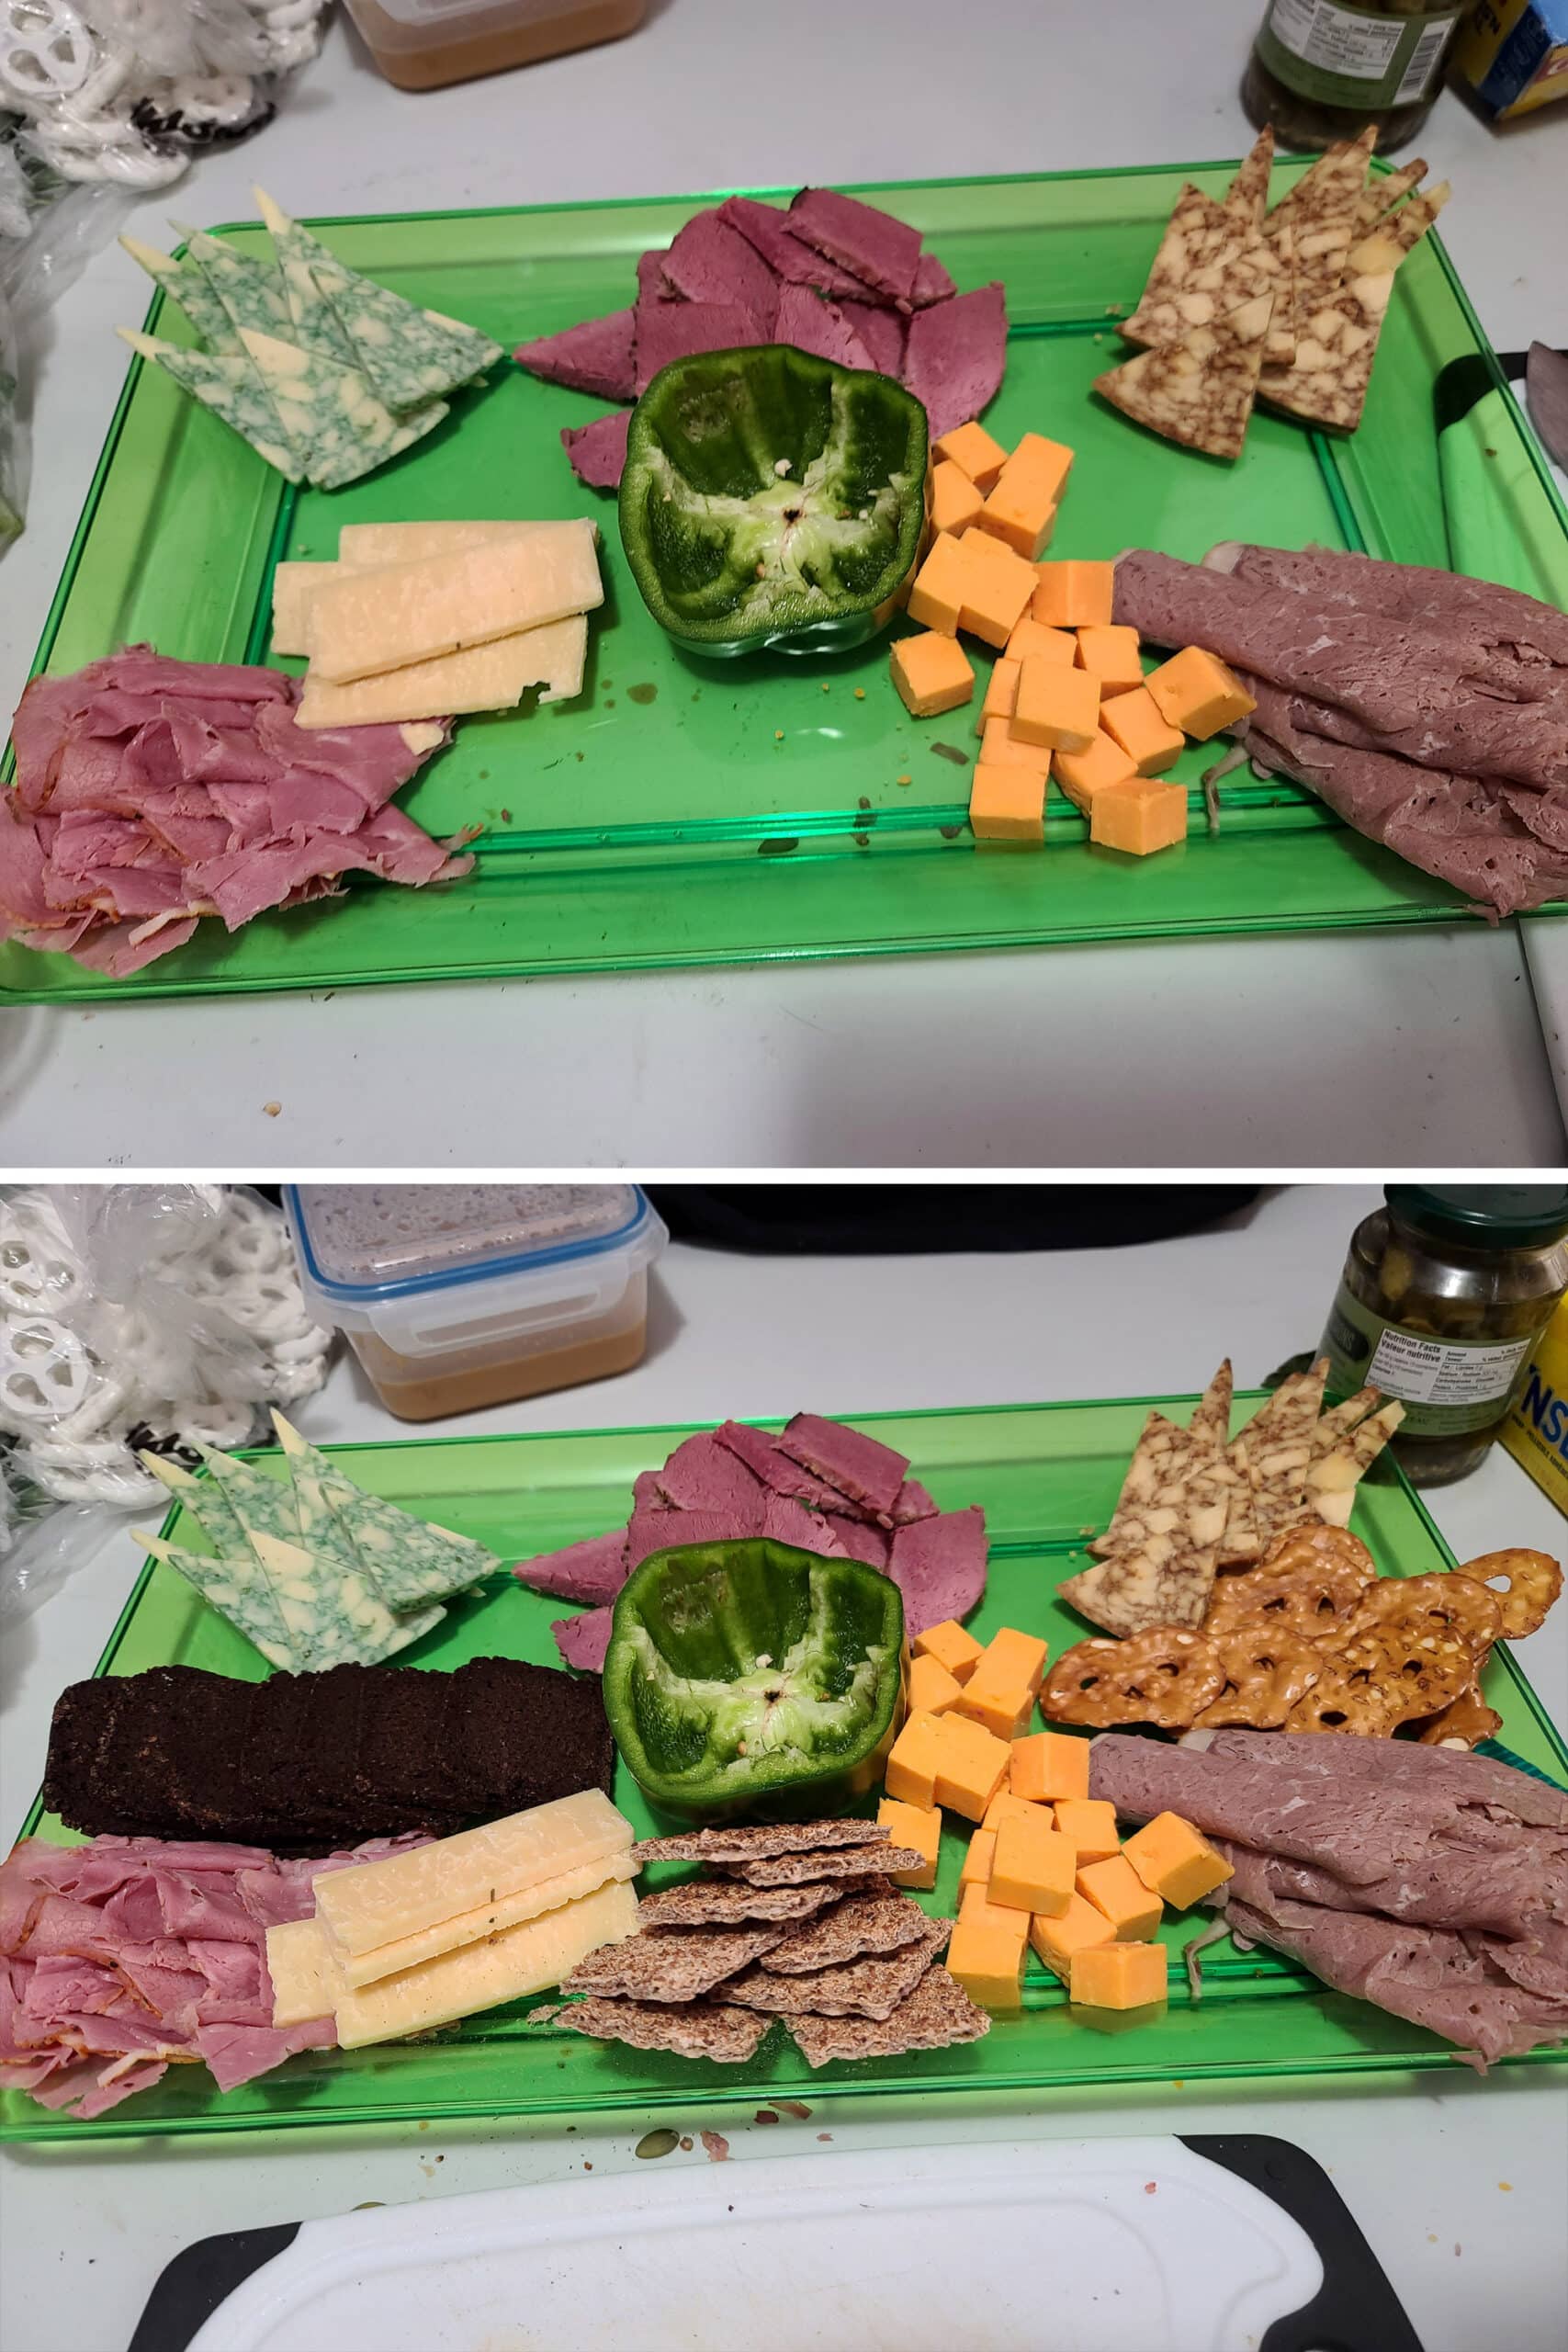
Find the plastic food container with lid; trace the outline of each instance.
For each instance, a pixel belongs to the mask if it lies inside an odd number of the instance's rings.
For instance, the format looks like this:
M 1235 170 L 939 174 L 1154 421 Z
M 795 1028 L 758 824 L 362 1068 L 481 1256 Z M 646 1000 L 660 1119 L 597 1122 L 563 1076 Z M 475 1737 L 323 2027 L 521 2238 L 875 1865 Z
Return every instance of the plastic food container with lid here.
M 347 0 L 348 10 L 379 72 L 395 85 L 412 90 L 432 88 L 525 65 L 568 51 L 619 38 L 639 28 L 645 17 L 648 0 Z
M 318 1319 L 344 1330 L 386 1408 L 400 1418 L 417 1420 L 457 1414 L 605 1376 L 638 1363 L 646 1349 L 648 1270 L 668 1243 L 668 1230 L 638 1186 L 538 1183 L 512 1185 L 306 1184 L 286 1187 L 286 1205 L 306 1300 Z

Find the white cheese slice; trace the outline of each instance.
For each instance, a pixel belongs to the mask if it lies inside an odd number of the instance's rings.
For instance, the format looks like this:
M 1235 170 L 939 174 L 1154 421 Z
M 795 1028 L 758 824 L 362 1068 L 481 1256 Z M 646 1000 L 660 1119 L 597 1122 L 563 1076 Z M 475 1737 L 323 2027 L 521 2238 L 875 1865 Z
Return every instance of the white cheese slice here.
M 277 411 L 246 355 L 212 355 L 171 345 L 124 327 L 117 331 L 136 353 L 155 365 L 243 437 L 265 461 L 294 484 L 305 478 L 302 455 L 292 444 L 288 427 Z
M 640 1867 L 629 1849 L 588 1862 L 574 1870 L 376 1948 L 372 1952 L 344 1956 L 341 1962 L 343 1981 L 354 1989 L 378 1982 L 440 1956 L 538 1917 L 606 1884 L 628 1882 Z
M 229 312 L 199 265 L 188 255 L 177 260 L 128 234 L 118 237 L 121 247 L 184 311 L 213 355 L 237 355 L 243 349 Z
M 271 651 L 277 655 L 309 656 L 309 614 L 316 577 L 333 567 L 311 562 L 280 561 L 274 571 L 271 637 Z
M 344 524 L 339 533 L 339 563 L 355 569 L 412 561 L 515 538 L 539 546 L 573 545 L 581 535 L 581 521 L 576 520 L 447 520 Z M 597 545 L 597 526 L 590 523 Z
M 530 685 L 540 685 L 542 704 L 564 700 L 581 692 L 587 649 L 587 616 L 579 615 L 455 653 L 336 684 L 308 673 L 295 721 L 304 728 L 335 728 L 497 710 L 514 707 Z
M 289 436 L 306 451 L 306 472 L 314 487 L 338 488 L 375 469 L 430 432 L 448 411 L 438 401 L 400 419 L 392 416 L 358 371 L 275 336 L 242 330 L 242 338 Z
M 331 1956 L 320 1921 L 313 1917 L 270 1926 L 266 1932 L 266 1966 L 273 1990 L 273 2025 L 277 2030 L 333 2013 L 343 1984 L 341 1974 Z
M 608 1856 L 630 1851 L 633 1828 L 596 1787 L 395 1856 L 346 1867 L 316 1881 L 317 1912 L 335 1950 L 342 1955 L 361 1954 Z
M 345 571 L 317 588 L 313 607 L 312 664 L 319 676 L 338 684 L 454 652 L 592 609 L 604 601 L 592 527 L 584 521 L 571 539 L 544 546 L 506 540 L 365 572 Z
M 637 1933 L 637 1900 L 633 1885 L 617 1882 L 483 1941 L 447 1953 L 363 1989 L 344 1989 L 333 2007 L 340 2045 L 349 2049 L 423 2031 L 559 1984 L 589 1952 Z
M 398 411 L 450 392 L 473 379 L 503 356 L 501 345 L 461 322 L 417 306 L 389 288 L 355 273 L 318 244 L 311 257 L 312 275 L 319 292 L 329 304 L 357 360 L 380 397 Z
M 312 235 L 299 225 L 258 186 L 252 190 L 273 243 L 284 286 L 290 321 L 289 338 L 334 365 L 353 368 L 359 367 L 353 345 L 316 282 L 311 265 L 316 258 L 331 259 Z

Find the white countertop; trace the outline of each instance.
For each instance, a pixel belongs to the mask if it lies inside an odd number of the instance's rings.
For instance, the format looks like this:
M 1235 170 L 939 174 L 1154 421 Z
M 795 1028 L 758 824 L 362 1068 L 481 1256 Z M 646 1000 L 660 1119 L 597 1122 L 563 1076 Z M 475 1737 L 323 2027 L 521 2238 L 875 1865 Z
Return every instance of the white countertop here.
M 763 1260 L 676 1246 L 662 1261 L 644 1365 L 615 1381 L 414 1432 L 642 1424 L 816 1409 L 832 1412 L 1192 1390 L 1228 1351 L 1246 1386 L 1318 1335 L 1351 1226 L 1377 1196 L 1367 1187 L 1276 1193 L 1223 1227 L 1175 1241 L 1116 1251 L 874 1260 Z M 1134 2094 L 1068 2093 L 997 2111 L 930 2100 L 917 2119 L 895 2103 L 850 2123 L 838 2101 L 815 2106 L 811 2122 L 768 2132 L 694 2102 L 682 2128 L 717 2124 L 738 2158 L 817 2149 L 818 2130 L 840 2148 L 955 2138 L 1244 2130 L 1292 2138 L 1326 2165 L 1404 2301 L 1427 2351 L 1559 2352 L 1568 2337 L 1568 2086 L 1559 2069 L 1506 2070 L 1483 2083 L 1458 2068 L 1415 2078 L 1309 2086 L 1287 2098 L 1237 2085 L 1154 2101 Z M 121 2352 L 153 2278 L 182 2245 L 213 2232 L 479 2189 L 626 2169 L 649 2118 L 630 2117 L 605 2134 L 505 2125 L 265 2135 L 4 2152 L 0 2174 L 0 2336 L 10 2352 Z M 55 1694 L 92 1668 L 140 1564 L 123 1539 L 7 1637 L 0 1718 L 0 1834 L 14 1834 L 36 1786 Z M 1427 1498 L 1459 1558 L 1512 1543 L 1562 1552 L 1563 1521 L 1511 1460 L 1498 1452 L 1471 1480 Z M 349 1362 L 297 1419 L 320 1441 L 398 1435 Z M 1555 1721 L 1568 1722 L 1568 1602 L 1517 1652 Z
M 24 1166 L 437 1164 L 995 1165 L 1555 1164 L 1568 1148 L 1518 928 L 1453 926 L 592 978 L 11 1012 L 0 1046 L 5 1150 Z M 142 205 L 132 227 L 161 243 L 167 212 L 204 222 L 247 215 L 258 173 L 301 214 L 528 203 L 751 185 L 1023 172 L 1235 155 L 1251 141 L 1236 89 L 1262 0 L 1132 0 L 1053 17 L 1033 0 L 794 0 L 786 10 L 728 0 L 655 0 L 638 37 L 479 85 L 410 96 L 380 82 L 345 23 L 259 140 L 200 162 L 185 185 Z M 1498 136 L 1445 93 L 1420 143 L 1457 192 L 1442 232 L 1497 347 L 1564 334 L 1568 254 L 1551 225 L 1560 218 L 1568 126 L 1553 108 Z M 19 694 L 122 379 L 114 323 L 140 315 L 145 287 L 114 247 L 97 257 L 52 318 L 28 533 L 0 566 L 0 708 Z M 1547 988 L 1568 987 L 1568 931 L 1534 952 Z

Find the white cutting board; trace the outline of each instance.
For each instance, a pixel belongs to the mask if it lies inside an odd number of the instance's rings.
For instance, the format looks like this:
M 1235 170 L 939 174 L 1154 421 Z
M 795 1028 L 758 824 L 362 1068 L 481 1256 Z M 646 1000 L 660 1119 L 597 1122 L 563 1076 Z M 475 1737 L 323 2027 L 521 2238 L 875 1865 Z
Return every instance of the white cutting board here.
M 1268 2196 L 1170 2138 L 989 2143 L 724 2162 L 552 2184 L 304 2223 L 287 2250 L 249 2277 L 191 2338 L 191 2352 L 1252 2352 L 1272 2321 L 1310 2302 L 1324 2281 L 1323 2263 L 1307 2234 Z

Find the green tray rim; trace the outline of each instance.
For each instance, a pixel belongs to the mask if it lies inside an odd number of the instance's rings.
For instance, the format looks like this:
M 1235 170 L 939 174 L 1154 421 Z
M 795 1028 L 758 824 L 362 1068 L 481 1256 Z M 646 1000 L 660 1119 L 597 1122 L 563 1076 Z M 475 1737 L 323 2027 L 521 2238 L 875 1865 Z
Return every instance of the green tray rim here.
M 39 2121 L 0 2122 L 0 2142 L 66 2149 L 90 2139 L 125 2140 L 354 2130 L 371 2133 L 409 2128 L 400 2109 L 396 2113 L 302 2113 L 298 2117 L 210 2114 L 144 2125 L 119 2110 L 86 2124 L 39 2113 Z M 889 2082 L 815 2078 L 812 2101 L 906 2104 L 923 2096 L 967 2100 L 970 2112 L 1029 2098 L 1037 2108 L 1072 2105 L 1099 2092 L 1120 2098 L 1142 2085 L 1172 2085 L 1171 2063 L 1119 2063 L 1113 2081 L 1043 2084 L 1021 2069 L 982 2085 L 947 2085 L 930 2079 Z M 579 1428 L 331 1441 L 321 1449 L 332 1455 L 542 1444 L 575 1440 L 682 1437 L 712 1427 L 711 1421 L 651 1421 Z M 1128 1396 L 1020 1400 L 1003 1404 L 879 1409 L 837 1416 L 858 1426 L 1137 1408 L 1178 1408 L 1197 1402 L 1197 1392 Z M 1431 2036 L 1431 2047 L 1396 2052 L 1356 2051 L 1314 2059 L 1306 2079 L 1413 2075 L 1464 2064 L 1453 2048 Z M 1301 2067 L 1186 2058 L 1182 2063 L 1181 2084 L 1201 2090 L 1229 2081 L 1285 2086 L 1303 2080 Z M 1551 1718 L 1507 1643 L 1498 1643 L 1494 1653 L 1568 1785 L 1568 1739 Z M 569 2109 L 578 2128 L 670 2102 L 644 2083 Z M 109 1672 L 157 1563 L 149 1555 L 117 1618 L 92 1674 L 95 1679 Z M 1386 1474 L 1442 1558 L 1453 1567 L 1458 1558 L 1402 1469 L 1385 1457 Z M 566 2109 L 514 2111 L 500 2105 L 483 2118 L 482 2128 L 528 2134 L 559 2129 Z M 692 2109 L 754 2107 L 761 2097 L 754 2084 L 703 2081 L 692 2086 Z M 1567 2042 L 1497 2062 L 1509 2069 L 1568 2064 Z M 419 2109 L 428 2121 L 474 2120 L 471 2103 L 446 2106 L 437 2098 Z M 1277 1998 L 1338 2001 L 1303 1972 L 1300 1991 Z M 44 1812 L 40 1787 L 18 1835 L 30 1836 Z M 235 1450 L 246 1461 L 276 1459 L 280 1448 L 261 1446 Z M 747 1425 L 774 1430 L 783 1424 L 779 1416 L 752 1415 Z M 1263 1402 L 1270 1391 L 1238 1390 L 1236 1403 Z M 1189 2006 L 1186 1987 L 1172 1980 L 1172 2007 Z M 162 1523 L 167 1531 L 180 1513 L 173 1501 Z
M 992 922 L 964 936 L 943 928 L 890 937 L 852 935 L 802 945 L 722 944 L 660 951 L 646 945 L 616 966 L 597 954 L 535 955 L 513 948 L 484 955 L 459 969 L 419 967 L 294 977 L 288 971 L 203 980 L 173 973 L 165 979 L 139 975 L 132 988 L 84 986 L 80 978 L 0 988 L 0 1004 L 152 1002 L 211 995 L 246 997 L 312 990 L 520 978 L 726 968 L 731 966 L 887 957 L 1213 936 L 1213 921 L 1202 914 L 1111 926 L 1032 920 L 1012 925 Z M 383 213 L 344 212 L 310 215 L 310 226 L 378 227 L 391 220 L 433 223 L 566 214 L 608 214 L 661 205 L 688 209 L 737 193 L 784 196 L 786 187 L 752 186 L 660 194 Z M 1143 179 L 1233 172 L 1239 158 L 1097 166 L 1070 171 L 925 176 L 840 183 L 847 190 L 921 191 Z M 144 364 L 139 356 L 129 367 L 62 566 L 28 675 L 39 675 L 53 650 Z M 1494 390 L 1509 399 L 1510 418 L 1551 514 L 1568 543 L 1568 509 L 1528 420 L 1514 408 L 1501 365 L 1441 238 L 1434 229 L 1427 238 Z M 1286 931 L 1384 930 L 1425 923 L 1474 924 L 1485 919 L 1456 901 L 1315 912 L 1290 919 Z M 1328 492 L 1353 544 L 1361 541 L 1325 447 L 1333 436 L 1310 435 Z M 1280 929 L 1277 917 L 1266 910 L 1227 919 L 1224 935 L 1272 935 Z M 1532 922 L 1568 915 L 1566 897 L 1529 911 Z M 260 222 L 243 220 L 215 223 L 209 234 L 255 232 Z M 155 287 L 144 317 L 144 328 L 154 329 L 165 298 Z M 0 753 L 0 789 L 10 782 L 15 755 L 8 742 Z M 1311 164 L 1311 156 L 1279 155 L 1282 167 Z M 34 950 L 27 961 L 47 969 L 56 959 Z M 275 522 L 275 537 L 288 526 L 287 497 Z M 1374 158 L 1373 170 L 1385 176 L 1390 166 Z

